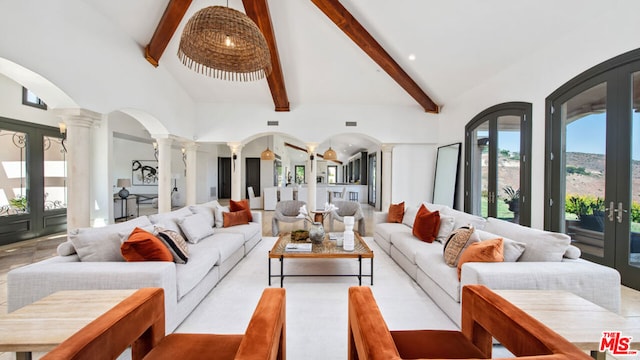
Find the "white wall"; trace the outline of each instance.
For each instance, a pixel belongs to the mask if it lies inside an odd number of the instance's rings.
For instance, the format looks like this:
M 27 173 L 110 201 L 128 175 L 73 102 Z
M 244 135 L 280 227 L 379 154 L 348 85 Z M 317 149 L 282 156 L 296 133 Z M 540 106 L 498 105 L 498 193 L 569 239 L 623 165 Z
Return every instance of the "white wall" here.
M 432 198 L 435 163 L 437 149 L 437 145 L 398 145 L 393 148 L 392 157 L 392 203 L 398 203 L 404 201 L 408 205 L 415 206 L 424 201 L 430 201 Z
M 22 86 L 14 81 L 0 74 L 0 116 L 12 119 L 30 122 L 45 125 L 57 127 L 60 120 L 50 111 L 28 106 L 22 104 Z

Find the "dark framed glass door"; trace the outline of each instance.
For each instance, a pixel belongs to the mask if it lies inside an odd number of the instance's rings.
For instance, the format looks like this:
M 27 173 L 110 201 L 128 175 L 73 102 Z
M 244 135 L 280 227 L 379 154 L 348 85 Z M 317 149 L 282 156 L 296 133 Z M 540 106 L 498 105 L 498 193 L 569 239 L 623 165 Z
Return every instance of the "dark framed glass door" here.
M 618 269 L 623 284 L 640 290 L 640 51 L 635 51 L 610 60 L 591 69 L 566 84 L 547 98 L 548 117 L 547 122 L 547 161 L 546 200 L 549 205 L 545 214 L 545 227 L 551 230 L 565 232 L 572 237 L 572 243 L 581 249 L 583 258 Z
M 485 217 L 494 217 L 525 225 L 530 225 L 530 163 L 528 159 L 531 151 L 530 142 L 530 129 L 531 105 L 527 103 L 505 103 L 485 110 L 467 124 L 465 146 L 465 211 Z

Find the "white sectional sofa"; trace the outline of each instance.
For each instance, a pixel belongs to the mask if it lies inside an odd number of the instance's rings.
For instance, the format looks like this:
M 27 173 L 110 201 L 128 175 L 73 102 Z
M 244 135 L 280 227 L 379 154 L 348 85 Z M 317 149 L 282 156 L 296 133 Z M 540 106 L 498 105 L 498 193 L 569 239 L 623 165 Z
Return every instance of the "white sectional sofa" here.
M 171 212 L 140 217 L 126 222 L 109 225 L 105 227 L 77 229 L 69 232 L 69 240 L 58 247 L 58 256 L 10 271 L 7 278 L 8 290 L 8 311 L 13 311 L 54 292 L 62 290 L 108 289 L 125 289 L 147 287 L 162 287 L 165 293 L 166 332 L 171 332 L 182 322 L 214 287 L 262 238 L 262 212 L 252 212 L 252 223 L 222 228 L 222 212 L 229 209 L 213 202 L 182 208 Z M 180 232 L 190 232 L 213 229 L 213 234 L 205 236 L 195 243 L 188 243 L 189 258 L 185 264 L 163 261 L 126 262 L 120 253 L 120 243 L 134 228 L 153 229 L 154 225 Z M 186 217 L 197 215 L 199 223 L 190 229 L 182 226 Z
M 413 279 L 456 324 L 460 326 L 460 297 L 462 286 L 469 284 L 482 284 L 492 289 L 540 289 L 569 291 L 616 313 L 620 312 L 620 276 L 616 270 L 581 259 L 579 249 L 570 244 L 570 238 L 564 234 L 543 231 L 492 218 L 485 219 L 436 204 L 423 203 L 431 211 L 439 211 L 441 218 L 441 230 L 433 244 L 424 242 L 413 236 L 412 228 L 418 207 L 406 207 L 402 223 L 387 223 L 388 212 L 375 212 L 374 217 L 374 240 Z M 505 262 L 467 262 L 462 265 L 460 281 L 456 268 L 446 264 L 443 256 L 444 244 L 450 231 L 468 225 L 473 225 L 481 241 L 499 237 L 505 240 Z M 507 244 L 517 244 L 520 252 L 511 253 L 511 261 L 507 261 Z

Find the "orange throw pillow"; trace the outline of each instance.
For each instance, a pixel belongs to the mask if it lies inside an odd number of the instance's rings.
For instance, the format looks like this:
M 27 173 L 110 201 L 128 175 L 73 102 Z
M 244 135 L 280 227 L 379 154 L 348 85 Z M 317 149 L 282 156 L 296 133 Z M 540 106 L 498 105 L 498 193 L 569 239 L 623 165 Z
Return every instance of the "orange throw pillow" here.
M 140 228 L 136 227 L 125 241 L 121 245 L 121 253 L 125 260 L 130 262 L 137 261 L 173 261 L 173 257 L 171 253 L 161 240 L 156 237 L 151 233 Z
M 231 212 L 245 211 L 247 213 L 248 221 L 249 222 L 253 221 L 248 200 L 244 199 L 245 200 L 238 201 L 230 200 L 230 204 L 229 208 Z
M 246 211 L 237 211 L 235 212 L 223 212 L 223 226 L 224 228 L 233 226 L 237 225 L 248 224 L 249 222 Z
M 430 212 L 423 204 L 419 209 L 414 220 L 413 231 L 412 231 L 414 236 L 423 241 L 428 243 L 432 243 L 437 237 L 440 225 L 440 216 L 439 211 Z
M 464 263 L 469 262 L 504 262 L 504 253 L 503 238 L 496 238 L 496 239 L 481 241 L 472 243 L 461 255 L 457 266 L 458 274 L 458 278 L 460 281 L 461 273 L 461 268 Z
M 402 202 L 398 204 L 391 204 L 388 211 L 388 215 L 387 222 L 390 223 L 402 223 L 404 212 L 404 206 L 405 204 L 406 203 Z

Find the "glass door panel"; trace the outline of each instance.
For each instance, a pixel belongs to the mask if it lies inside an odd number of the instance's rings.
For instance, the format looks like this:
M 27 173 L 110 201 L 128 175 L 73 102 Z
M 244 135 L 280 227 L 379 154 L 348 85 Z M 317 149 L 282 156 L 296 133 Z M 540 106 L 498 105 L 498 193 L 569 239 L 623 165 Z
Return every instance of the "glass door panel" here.
M 588 254 L 600 258 L 604 257 L 605 231 L 605 206 L 607 123 L 606 103 L 607 99 L 607 83 L 601 83 L 578 94 L 561 105 L 561 120 L 565 135 L 564 152 L 564 173 L 565 205 L 564 212 L 565 232 L 570 235 L 583 254 Z
M 629 216 L 630 221 L 629 246 L 628 258 L 630 266 L 636 267 L 640 267 L 640 73 L 633 74 L 633 108 L 631 114 L 631 146 L 630 144 L 631 162 L 630 180 L 631 188 L 631 196 Z
M 520 193 L 520 129 L 521 117 L 513 115 L 507 115 L 497 117 L 497 125 L 498 135 L 497 187 L 498 201 L 496 201 L 497 211 L 497 218 L 517 223 L 519 223 Z
M 489 199 L 489 138 L 489 121 L 486 121 L 476 128 L 473 132 L 471 139 L 471 163 L 473 168 L 472 175 L 472 193 L 474 194 L 472 204 L 472 213 L 477 214 L 483 217 L 488 217 Z
M 0 195 L 0 216 L 8 216 L 29 213 L 29 207 L 27 193 L 28 176 L 26 168 L 27 155 L 26 150 L 28 139 L 27 133 L 0 129 L 0 184 L 2 184 Z
M 66 185 L 67 173 L 66 148 L 63 139 L 55 137 L 43 136 L 44 163 L 44 200 L 43 209 L 47 210 L 62 209 L 67 207 L 67 189 Z

